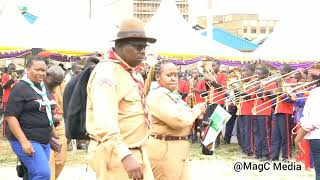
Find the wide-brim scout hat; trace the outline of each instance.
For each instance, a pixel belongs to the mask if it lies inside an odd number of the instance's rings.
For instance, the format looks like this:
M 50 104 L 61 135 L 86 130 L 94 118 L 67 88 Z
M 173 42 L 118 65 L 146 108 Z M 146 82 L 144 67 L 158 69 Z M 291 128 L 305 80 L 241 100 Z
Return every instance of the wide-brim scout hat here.
M 114 39 L 114 41 L 119 40 L 131 38 L 146 39 L 147 42 L 151 43 L 155 43 L 156 41 L 156 39 L 155 38 L 147 37 L 146 34 L 144 27 L 144 25 L 142 21 L 136 18 L 127 18 L 129 19 L 125 19 L 120 23 L 119 28 L 116 39 Z

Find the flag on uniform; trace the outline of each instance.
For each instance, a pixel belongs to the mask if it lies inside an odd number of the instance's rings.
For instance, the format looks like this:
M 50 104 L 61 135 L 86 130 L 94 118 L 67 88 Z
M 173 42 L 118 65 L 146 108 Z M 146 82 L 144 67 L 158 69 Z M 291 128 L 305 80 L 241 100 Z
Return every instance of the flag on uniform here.
M 219 105 L 218 105 L 214 111 L 209 119 L 209 125 L 205 131 L 202 139 L 202 144 L 212 150 L 214 149 L 214 146 L 211 146 L 220 132 L 223 128 L 223 127 L 228 121 L 231 117 L 231 115 L 224 109 Z

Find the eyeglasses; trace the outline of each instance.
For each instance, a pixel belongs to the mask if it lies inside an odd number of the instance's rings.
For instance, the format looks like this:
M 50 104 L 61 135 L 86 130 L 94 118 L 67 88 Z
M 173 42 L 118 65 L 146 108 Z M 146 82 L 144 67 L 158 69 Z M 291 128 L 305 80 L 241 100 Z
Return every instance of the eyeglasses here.
M 131 46 L 138 50 L 139 51 L 140 51 L 149 47 L 149 45 L 144 41 L 128 41 L 127 43 Z

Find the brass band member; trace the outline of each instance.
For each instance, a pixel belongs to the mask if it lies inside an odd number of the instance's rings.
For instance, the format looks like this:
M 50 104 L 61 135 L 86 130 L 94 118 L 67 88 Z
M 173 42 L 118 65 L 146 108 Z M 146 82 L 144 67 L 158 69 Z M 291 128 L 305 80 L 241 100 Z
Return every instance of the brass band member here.
M 205 100 L 202 96 L 201 98 L 201 94 L 205 92 L 206 90 L 205 80 L 201 78 L 200 77 L 199 71 L 197 69 L 193 69 L 195 70 L 192 70 L 192 78 L 190 81 L 190 91 L 194 96 L 194 100 L 196 105 L 197 104 L 205 102 Z M 193 127 L 193 131 L 191 137 L 192 137 L 192 141 L 193 143 L 197 142 L 199 135 L 200 137 L 201 130 L 202 118 L 198 118 L 195 122 Z
M 247 89 L 249 90 L 244 90 L 239 99 L 238 109 L 237 113 L 240 132 L 240 145 L 244 154 L 248 156 L 252 156 L 254 151 L 253 128 L 253 117 L 252 111 L 254 104 L 253 93 L 254 89 Z M 241 74 L 243 79 L 244 78 L 251 77 L 253 74 L 253 70 L 248 66 L 246 67 L 245 67 Z M 251 79 L 246 79 L 241 83 L 246 83 L 251 81 Z
M 209 103 L 211 104 L 212 105 L 208 106 L 206 112 L 204 116 L 204 121 L 209 121 L 210 116 L 211 116 L 215 109 L 217 105 L 221 105 L 223 108 L 225 103 L 224 99 L 225 97 L 223 89 L 226 85 L 227 76 L 224 72 L 220 71 L 221 62 L 218 60 L 214 60 L 212 63 L 212 68 L 214 72 L 214 76 L 217 78 L 211 80 L 211 89 L 210 93 L 214 93 L 212 94 L 208 94 Z M 220 144 L 220 139 L 221 133 L 220 133 L 217 138 L 215 142 L 215 148 L 219 148 L 218 147 Z M 207 151 L 205 147 L 203 147 L 203 151 L 202 149 L 203 154 L 211 154 L 211 153 Z M 214 102 L 214 104 L 212 104 L 210 103 Z
M 1 82 L 3 90 L 2 101 L 2 105 L 3 111 L 6 111 L 6 104 L 7 104 L 10 92 L 14 84 L 16 83 L 17 79 L 17 74 L 15 73 L 16 67 L 13 63 L 10 63 L 6 69 L 5 67 L 5 71 L 3 74 L 1 78 Z M 4 118 L 3 127 L 3 136 L 6 136 L 6 129 L 7 123 Z
M 182 72 L 179 76 L 178 85 L 178 90 L 183 100 L 186 101 L 186 98 L 188 94 L 189 90 L 188 83 L 186 79 L 184 74 Z
M 271 150 L 271 159 L 274 160 L 279 160 L 280 149 L 281 147 L 282 153 L 282 161 L 286 161 L 291 158 L 291 132 L 293 121 L 292 117 L 293 111 L 293 102 L 290 98 L 289 99 L 287 94 L 282 94 L 276 98 L 276 104 L 274 114 L 274 118 L 272 121 L 272 133 L 271 131 L 272 136 L 271 143 L 272 143 Z M 290 66 L 291 65 L 285 64 L 280 68 L 280 71 L 281 75 L 287 74 L 288 73 L 292 71 L 292 70 Z M 295 79 L 291 78 L 287 78 L 284 83 L 295 83 L 296 81 Z M 284 85 L 283 83 L 282 85 L 278 83 L 278 87 L 284 91 L 283 87 Z M 288 99 L 284 101 L 283 100 L 284 98 Z M 286 92 L 281 92 L 284 93 L 288 93 Z
M 206 107 L 205 103 L 198 104 L 191 108 L 181 99 L 179 95 L 174 93 L 177 87 L 178 80 L 177 73 L 177 68 L 173 63 L 167 62 L 159 63 L 155 66 L 155 75 L 160 87 L 150 92 L 147 97 L 147 102 L 149 106 L 152 117 L 151 134 L 146 147 L 150 160 L 155 179 L 160 180 L 185 180 L 190 179 L 188 160 L 188 155 L 190 143 L 188 142 L 188 138 L 191 132 L 191 127 L 193 123 L 199 116 L 205 112 Z
M 272 90 L 276 88 L 276 84 L 271 82 L 271 84 L 267 84 L 263 87 L 258 87 L 255 99 L 253 112 L 255 116 L 253 126 L 254 124 L 254 139 L 256 148 L 255 151 L 255 157 L 256 159 L 260 159 L 262 161 L 268 160 L 270 157 L 271 145 L 270 139 L 271 141 L 270 130 L 270 124 L 272 107 L 271 106 L 272 102 L 268 100 L 272 99 L 271 93 L 272 94 L 273 94 Z M 256 70 L 259 80 L 262 80 L 268 77 L 269 73 L 269 70 L 265 67 L 263 67 L 257 70 Z

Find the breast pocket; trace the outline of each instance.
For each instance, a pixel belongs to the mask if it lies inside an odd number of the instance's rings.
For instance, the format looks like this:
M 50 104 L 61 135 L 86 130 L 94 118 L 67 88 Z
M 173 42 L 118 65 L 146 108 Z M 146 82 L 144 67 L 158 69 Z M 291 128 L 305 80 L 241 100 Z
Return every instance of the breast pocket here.
M 142 104 L 141 97 L 138 91 L 134 89 L 132 89 L 123 99 L 123 100 L 120 104 L 120 109 L 122 109 L 128 112 L 138 112 L 143 111 L 143 106 Z
M 130 102 L 141 101 L 141 97 L 138 91 L 132 90 L 124 97 L 124 100 Z

